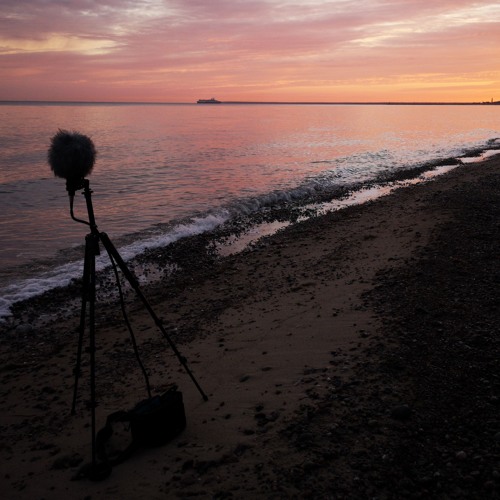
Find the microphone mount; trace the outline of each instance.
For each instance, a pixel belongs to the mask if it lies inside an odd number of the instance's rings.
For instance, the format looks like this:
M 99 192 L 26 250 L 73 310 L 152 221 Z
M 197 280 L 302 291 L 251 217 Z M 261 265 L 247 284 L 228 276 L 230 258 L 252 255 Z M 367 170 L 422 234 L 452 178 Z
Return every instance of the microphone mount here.
M 97 232 L 97 227 L 94 214 L 91 195 L 92 195 L 92 191 L 90 188 L 90 183 L 88 179 L 80 179 L 78 187 L 76 187 L 76 183 L 73 182 L 68 179 L 66 185 L 68 191 L 70 203 L 70 215 L 73 220 L 80 223 L 90 226 L 92 233 Z M 74 216 L 74 198 L 76 191 L 82 189 L 84 190 L 83 194 L 85 196 L 89 221 L 85 221 Z

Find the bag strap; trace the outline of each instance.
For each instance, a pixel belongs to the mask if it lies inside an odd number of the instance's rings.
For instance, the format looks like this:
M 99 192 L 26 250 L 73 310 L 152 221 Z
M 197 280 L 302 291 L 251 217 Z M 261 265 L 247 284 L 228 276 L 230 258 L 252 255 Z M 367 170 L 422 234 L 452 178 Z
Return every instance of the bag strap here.
M 96 453 L 98 457 L 102 462 L 113 466 L 123 462 L 132 455 L 132 454 L 138 447 L 137 443 L 132 439 L 131 443 L 122 451 L 120 451 L 114 458 L 109 458 L 106 451 L 106 443 L 109 441 L 113 434 L 113 424 L 119 422 L 131 422 L 131 416 L 130 412 L 121 410 L 113 413 L 108 416 L 104 427 L 96 434 Z
M 130 457 L 137 447 L 137 444 L 132 440 L 131 444 L 124 450 L 118 453 L 116 457 L 110 459 L 106 451 L 106 444 L 111 438 L 113 434 L 113 429 L 112 425 L 117 422 L 130 422 L 131 419 L 130 412 L 121 410 L 113 413 L 107 417 L 105 426 L 97 432 L 95 441 L 96 451 L 96 456 L 99 461 L 94 467 L 92 464 L 87 464 L 81 467 L 77 473 L 71 479 L 76 480 L 87 478 L 94 480 L 102 480 L 106 478 L 110 475 L 113 466 L 118 464 Z

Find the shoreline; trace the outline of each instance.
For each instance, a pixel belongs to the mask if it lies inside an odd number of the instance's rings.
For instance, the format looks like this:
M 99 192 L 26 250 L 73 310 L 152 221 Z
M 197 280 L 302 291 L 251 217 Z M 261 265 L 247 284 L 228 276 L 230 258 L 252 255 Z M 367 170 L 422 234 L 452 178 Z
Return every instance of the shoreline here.
M 192 496 L 207 498 L 323 498 L 329 494 L 339 498 L 384 496 L 388 498 L 469 498 L 472 493 L 491 499 L 499 492 L 498 377 L 498 306 L 496 277 L 500 276 L 493 242 L 498 242 L 500 156 L 476 164 L 461 166 L 431 182 L 401 189 L 383 198 L 299 223 L 262 240 L 247 251 L 218 260 L 206 253 L 203 237 L 180 244 L 172 251 L 190 272 L 146 290 L 153 307 L 175 327 L 171 334 L 210 400 L 205 404 L 147 317 L 132 299 L 128 303 L 145 363 L 157 393 L 176 382 L 184 394 L 188 427 L 176 440 L 160 448 L 142 451 L 114 469 L 111 477 L 100 483 L 70 482 L 70 477 L 89 456 L 89 415 L 84 403 L 88 396 L 84 370 L 76 416 L 69 417 L 79 304 L 66 305 L 64 293 L 32 303 L 26 310 L 17 310 L 19 324 L 7 331 L 0 325 L 2 349 L 2 459 L 5 465 L 2 488 L 9 498 L 106 498 L 174 498 Z M 123 327 L 119 325 L 119 311 L 98 304 L 98 429 L 110 412 L 131 407 L 146 395 Z M 41 317 L 43 309 L 57 312 L 56 320 Z M 469 408 L 459 392 L 463 389 L 463 398 L 476 398 Z M 185 261 L 198 244 L 195 260 Z
M 500 150 L 498 139 L 490 139 L 483 147 L 464 150 L 460 156 L 442 157 L 420 164 L 381 173 L 373 179 L 331 186 L 323 189 L 309 189 L 306 193 L 298 194 L 293 190 L 287 193 L 293 199 L 287 201 L 284 193 L 278 194 L 283 199 L 268 207 L 265 201 L 261 209 L 250 213 L 238 213 L 231 205 L 219 208 L 233 214 L 223 216 L 228 219 L 220 224 L 208 222 L 215 227 L 199 232 L 192 218 L 171 223 L 171 230 L 164 233 L 163 240 L 174 240 L 170 243 L 150 242 L 151 246 L 147 246 L 148 238 L 135 238 L 133 234 L 119 237 L 117 243 L 119 250 L 132 267 L 138 263 L 140 267 L 147 263 L 150 268 L 154 266 L 158 256 L 164 253 L 164 248 L 177 245 L 179 239 L 195 240 L 198 236 L 188 236 L 191 230 L 206 242 L 207 247 L 214 243 L 220 250 L 221 257 L 234 253 L 264 236 L 271 235 L 279 229 L 303 219 L 317 216 L 329 211 L 342 209 L 350 205 L 349 198 L 353 199 L 352 204 L 362 203 L 378 197 L 389 190 L 411 183 L 427 182 L 432 177 L 462 164 L 482 161 Z M 4 276 L 20 273 L 25 277 L 2 287 L 6 295 L 0 298 L 0 320 L 9 321 L 8 310 L 18 302 L 22 309 L 24 301 L 37 300 L 39 296 L 50 295 L 51 290 L 62 285 L 58 280 L 68 281 L 68 272 L 72 281 L 80 279 L 80 257 L 83 253 L 83 245 L 59 250 L 56 256 L 39 259 L 4 269 Z M 202 220 L 219 217 L 217 211 L 202 213 Z M 104 266 L 110 274 L 109 262 L 104 258 Z M 371 193 L 367 199 L 361 199 L 365 190 Z M 269 193 L 256 198 L 257 202 L 268 197 Z M 173 260 L 168 266 L 176 269 L 177 263 Z M 62 255 L 73 256 L 66 260 Z M 157 273 L 162 274 L 162 268 Z M 304 187 L 298 186 L 299 191 Z M 355 199 L 361 197 L 360 202 Z

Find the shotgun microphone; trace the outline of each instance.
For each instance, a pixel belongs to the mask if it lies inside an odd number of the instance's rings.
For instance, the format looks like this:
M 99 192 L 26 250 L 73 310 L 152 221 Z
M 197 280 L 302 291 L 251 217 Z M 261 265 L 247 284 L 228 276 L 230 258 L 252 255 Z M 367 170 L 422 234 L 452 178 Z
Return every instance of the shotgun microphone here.
M 48 163 L 55 176 L 66 179 L 66 187 L 70 197 L 74 197 L 76 190 L 80 189 L 83 185 L 83 179 L 91 173 L 95 162 L 96 154 L 95 146 L 90 138 L 78 132 L 71 132 L 59 129 L 57 133 L 52 137 L 50 147 L 48 151 Z

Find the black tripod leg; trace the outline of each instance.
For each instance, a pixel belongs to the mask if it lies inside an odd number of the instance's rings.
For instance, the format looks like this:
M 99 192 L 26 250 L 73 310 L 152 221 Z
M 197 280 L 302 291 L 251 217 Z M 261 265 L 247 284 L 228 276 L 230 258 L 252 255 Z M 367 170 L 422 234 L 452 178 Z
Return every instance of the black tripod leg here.
M 95 295 L 96 289 L 95 258 L 98 252 L 98 234 L 90 233 L 86 238 L 84 268 L 83 274 L 82 297 L 79 332 L 79 338 L 75 371 L 75 376 L 72 409 L 72 414 L 76 413 L 76 404 L 81 363 L 81 359 L 83 344 L 83 340 L 86 324 L 87 303 L 89 307 L 89 344 L 90 366 L 90 388 L 91 430 L 92 435 L 91 440 L 91 448 L 92 458 L 91 469 L 89 473 L 91 477 L 97 474 L 96 443 L 96 420 L 95 411 L 96 407 L 95 380 Z
M 82 288 L 82 299 L 80 319 L 78 344 L 76 365 L 74 369 L 74 388 L 71 415 L 76 414 L 76 404 L 78 389 L 78 384 L 81 368 L 81 359 L 83 343 L 83 338 L 86 324 L 85 320 L 89 293 L 89 287 L 91 272 L 90 274 L 91 263 L 94 258 L 92 254 L 92 248 L 87 236 L 86 241 L 84 259 L 83 281 Z
M 83 340 L 86 324 L 87 305 L 88 305 L 89 323 L 89 346 L 90 368 L 90 399 L 91 421 L 91 463 L 82 469 L 85 476 L 92 480 L 101 480 L 107 477 L 111 470 L 108 463 L 97 463 L 96 428 L 96 385 L 95 362 L 96 343 L 95 340 L 95 314 L 96 292 L 96 276 L 95 259 L 99 252 L 99 237 L 97 232 L 92 232 L 86 236 L 85 256 L 84 265 L 79 340 L 75 373 L 74 393 L 73 397 L 72 414 L 76 412 L 76 405 L 78 382 L 80 370 Z
M 96 410 L 95 355 L 95 310 L 96 288 L 95 256 L 98 252 L 98 238 L 97 234 L 92 234 L 87 237 L 92 240 L 91 250 L 93 254 L 90 260 L 88 300 L 89 300 L 89 333 L 90 367 L 90 390 L 91 396 L 90 400 L 91 412 L 91 425 L 92 439 L 91 443 L 92 461 L 93 472 L 97 471 L 96 448 Z
M 100 239 L 109 255 L 113 258 L 136 293 L 141 300 L 157 326 L 160 330 L 189 376 L 206 402 L 208 398 L 201 388 L 187 365 L 186 359 L 181 355 L 176 346 L 168 334 L 163 325 L 161 320 L 157 316 L 146 298 L 143 294 L 135 277 L 131 272 L 106 233 L 99 233 Z

